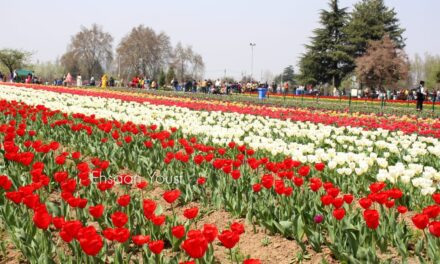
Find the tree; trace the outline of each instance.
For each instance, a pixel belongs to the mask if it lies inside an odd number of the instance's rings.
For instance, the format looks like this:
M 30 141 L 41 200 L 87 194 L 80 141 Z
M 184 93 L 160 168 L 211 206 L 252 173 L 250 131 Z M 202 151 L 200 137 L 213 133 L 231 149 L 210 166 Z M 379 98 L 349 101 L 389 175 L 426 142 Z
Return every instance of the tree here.
M 64 70 L 60 63 L 58 59 L 53 62 L 49 61 L 45 62 L 41 62 L 43 63 L 38 62 L 32 66 L 34 70 L 35 75 L 41 78 L 46 81 L 50 82 L 54 80 L 63 76 Z
M 439 80 L 438 75 L 440 71 L 440 55 L 434 55 L 426 53 L 423 58 L 420 55 L 416 54 L 412 60 L 410 64 L 411 73 L 412 81 L 413 79 L 412 85 L 417 85 L 419 81 L 424 80 L 427 88 L 434 88 L 438 87 Z
M 162 87 L 166 85 L 166 77 L 165 72 L 161 69 L 159 77 L 159 81 L 158 82 L 160 87 Z
M 169 67 L 168 71 L 166 75 L 166 81 L 169 85 L 170 84 L 172 80 L 176 78 L 174 69 L 173 67 Z
M 369 41 L 374 40 L 380 40 L 387 34 L 394 42 L 399 49 L 403 49 L 405 46 L 405 40 L 402 35 L 406 29 L 401 28 L 395 10 L 389 8 L 385 5 L 383 0 L 363 0 L 354 6 L 354 10 L 352 12 L 348 23 L 345 29 L 346 35 L 347 35 L 351 53 L 355 58 L 362 56 L 365 52 L 368 46 Z
M 62 55 L 62 56 L 60 60 L 61 66 L 63 67 L 65 72 L 68 72 L 74 75 L 76 75 L 80 73 L 80 65 L 78 59 L 73 51 L 69 51 Z
M 151 28 L 140 25 L 132 29 L 130 33 L 123 38 L 118 46 L 117 51 L 120 60 L 121 68 L 124 69 L 124 74 L 129 77 L 133 75 L 142 75 L 155 79 L 159 76 L 160 70 L 168 64 L 172 50 L 169 36 L 163 32 L 157 33 Z
M 357 75 L 361 81 L 369 87 L 383 89 L 384 85 L 395 86 L 399 80 L 405 80 L 408 76 L 409 66 L 408 59 L 404 51 L 398 48 L 388 35 L 385 35 L 382 40 L 376 41 L 371 41 L 366 51 L 365 55 L 357 59 L 356 62 L 357 67 L 356 70 Z
M 275 81 L 273 82 L 279 83 L 287 81 L 291 83 L 291 84 L 295 83 L 295 78 L 296 78 L 294 70 L 294 66 L 290 65 L 284 69 L 282 74 L 278 75 L 273 79 Z
M 302 55 L 299 63 L 300 69 L 300 80 L 304 83 L 332 83 L 334 86 L 339 87 L 342 79 L 353 70 L 353 61 L 346 47 L 346 36 L 344 32 L 344 28 L 347 22 L 348 15 L 345 8 L 339 8 L 338 0 L 330 0 L 329 4 L 330 10 L 321 10 L 320 21 L 322 27 L 314 30 L 314 34 L 310 45 L 306 45 L 306 53 Z
M 32 54 L 30 52 L 13 49 L 4 49 L 0 50 L 0 63 L 4 65 L 9 71 L 11 75 L 13 74 L 14 70 L 18 69 L 24 66 L 29 60 Z
M 90 78 L 92 76 L 98 76 L 102 74 L 105 69 L 109 66 L 113 58 L 113 49 L 112 45 L 113 41 L 113 37 L 108 33 L 103 31 L 102 27 L 95 24 L 93 24 L 90 29 L 85 27 L 81 27 L 81 31 L 79 32 L 71 38 L 71 42 L 68 46 L 68 50 L 62 57 L 61 62 L 66 69 L 79 69 L 78 73 L 82 73 L 86 78 Z
M 202 77 L 204 70 L 204 65 L 203 58 L 198 54 L 194 52 L 191 46 L 187 46 L 185 47 L 179 42 L 176 46 L 173 53 L 172 65 L 176 69 L 177 73 L 177 77 L 179 77 L 181 82 L 183 82 L 187 79 L 199 79 Z

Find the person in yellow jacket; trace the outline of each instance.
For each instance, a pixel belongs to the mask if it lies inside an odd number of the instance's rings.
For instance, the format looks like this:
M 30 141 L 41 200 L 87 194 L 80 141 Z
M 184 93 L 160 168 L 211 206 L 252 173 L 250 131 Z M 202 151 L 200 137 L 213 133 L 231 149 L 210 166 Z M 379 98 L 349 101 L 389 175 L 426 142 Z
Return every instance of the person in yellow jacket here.
M 101 82 L 101 86 L 102 88 L 106 88 L 107 86 L 107 80 L 108 78 L 106 74 L 105 73 L 102 77 Z

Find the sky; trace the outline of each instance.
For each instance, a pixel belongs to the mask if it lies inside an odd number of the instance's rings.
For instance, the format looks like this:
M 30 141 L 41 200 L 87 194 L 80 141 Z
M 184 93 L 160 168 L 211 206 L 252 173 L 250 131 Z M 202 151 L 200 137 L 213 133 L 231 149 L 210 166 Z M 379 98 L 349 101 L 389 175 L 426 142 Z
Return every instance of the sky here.
M 243 74 L 249 75 L 251 71 L 251 48 L 249 43 L 255 43 L 254 52 L 253 76 L 258 79 L 271 73 L 278 74 L 288 65 L 294 65 L 296 69 L 299 58 L 304 51 L 304 44 L 308 43 L 314 29 L 319 26 L 319 14 L 321 9 L 327 9 L 328 0 L 159 0 L 154 1 L 146 0 L 78 0 L 74 1 L 54 0 L 0 0 L 0 48 L 17 48 L 34 52 L 33 61 L 45 61 L 54 60 L 64 53 L 71 38 L 83 26 L 89 27 L 94 23 L 102 25 L 104 30 L 112 34 L 114 41 L 113 45 L 115 49 L 121 40 L 132 28 L 141 24 L 152 28 L 158 32 L 163 31 L 170 36 L 173 45 L 180 41 L 186 45 L 191 45 L 195 51 L 202 55 L 205 63 L 205 77 L 216 78 L 225 75 L 240 78 Z M 404 36 L 407 40 L 406 51 L 410 57 L 428 52 L 432 54 L 440 54 L 440 37 L 438 26 L 440 22 L 440 0 L 384 0 L 388 6 L 395 8 L 402 27 L 406 29 Z M 340 0 L 340 6 L 351 9 L 356 0 Z

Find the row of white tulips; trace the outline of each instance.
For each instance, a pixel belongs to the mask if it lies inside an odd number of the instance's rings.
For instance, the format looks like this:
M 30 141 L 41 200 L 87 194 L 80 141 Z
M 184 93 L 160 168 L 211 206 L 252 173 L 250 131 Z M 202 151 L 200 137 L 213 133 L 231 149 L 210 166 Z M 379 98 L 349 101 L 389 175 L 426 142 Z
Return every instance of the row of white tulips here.
M 401 132 L 392 132 L 385 130 L 369 131 L 356 127 L 337 127 L 306 122 L 294 122 L 287 120 L 282 120 L 255 115 L 247 115 L 235 113 L 196 111 L 181 107 L 149 104 L 87 96 L 58 93 L 34 89 L 5 86 L 0 86 L 0 99 L 21 101 L 30 105 L 43 105 L 54 110 L 60 110 L 67 113 L 79 113 L 123 121 L 131 121 L 138 124 L 156 124 L 161 125 L 165 128 L 176 127 L 181 129 L 185 135 L 203 135 L 205 140 L 217 144 L 225 144 L 231 141 L 241 144 L 245 143 L 255 149 L 265 150 L 274 155 L 279 154 L 289 155 L 294 159 L 303 162 L 313 163 L 322 161 L 328 163 L 328 168 L 336 172 L 343 177 L 349 176 L 354 177 L 370 173 L 375 173 L 380 181 L 400 182 L 408 183 L 420 189 L 423 194 L 431 194 L 439 188 L 440 174 L 440 143 L 438 139 L 414 135 L 405 135 Z

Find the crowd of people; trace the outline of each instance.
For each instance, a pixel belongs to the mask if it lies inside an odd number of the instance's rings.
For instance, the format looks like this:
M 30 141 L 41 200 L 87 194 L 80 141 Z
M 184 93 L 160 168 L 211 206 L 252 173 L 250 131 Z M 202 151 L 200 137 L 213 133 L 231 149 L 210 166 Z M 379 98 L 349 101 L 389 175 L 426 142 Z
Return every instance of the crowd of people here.
M 76 86 L 80 87 L 84 86 L 109 87 L 128 87 L 142 89 L 151 89 L 155 90 L 162 89 L 169 89 L 177 91 L 198 93 L 221 94 L 244 93 L 255 92 L 260 88 L 264 88 L 273 94 L 315 95 L 340 96 L 346 96 L 352 93 L 345 90 L 339 90 L 333 87 L 333 91 L 325 90 L 322 86 L 302 85 L 292 85 L 288 82 L 284 82 L 280 84 L 273 82 L 269 84 L 266 82 L 262 83 L 253 81 L 243 82 L 239 82 L 216 79 L 216 80 L 209 79 L 199 80 L 189 79 L 183 82 L 179 82 L 175 77 L 171 82 L 159 84 L 157 80 L 146 77 L 138 76 L 134 76 L 130 81 L 126 82 L 122 79 L 117 79 L 104 73 L 97 81 L 93 76 L 85 81 L 79 73 L 75 78 L 69 73 L 55 80 L 50 84 L 60 86 Z M 380 99 L 391 100 L 415 100 L 419 102 L 423 97 L 423 101 L 429 101 L 440 102 L 440 89 L 426 91 L 423 80 L 418 87 L 410 89 L 372 89 L 367 87 L 359 90 L 355 97 L 362 98 Z M 30 73 L 24 77 L 20 77 L 15 74 L 9 77 L 0 72 L 0 81 L 7 82 L 7 81 L 42 84 L 49 84 Z M 419 106 L 420 102 L 417 108 L 421 109 L 423 104 Z

